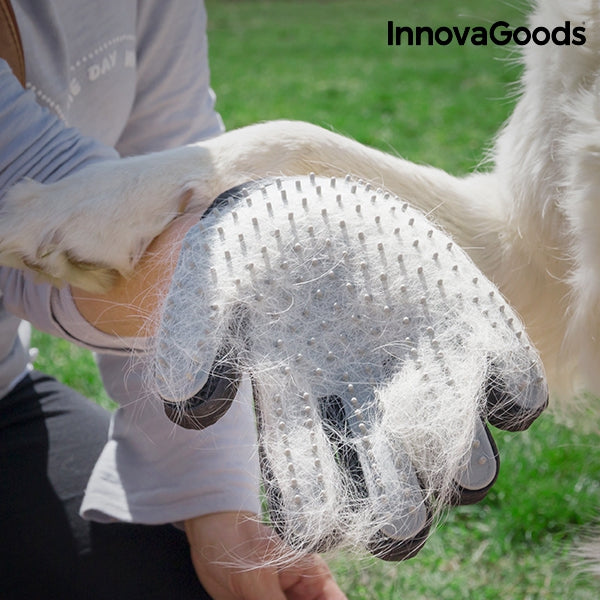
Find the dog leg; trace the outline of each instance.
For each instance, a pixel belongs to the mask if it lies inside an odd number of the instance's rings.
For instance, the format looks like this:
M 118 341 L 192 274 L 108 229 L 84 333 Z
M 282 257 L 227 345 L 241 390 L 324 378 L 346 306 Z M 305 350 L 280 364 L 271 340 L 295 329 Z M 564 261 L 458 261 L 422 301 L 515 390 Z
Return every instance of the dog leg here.
M 204 189 L 203 169 L 197 166 L 207 164 L 205 148 L 190 146 L 157 154 L 101 163 L 87 168 L 58 182 L 46 185 L 28 180 L 14 186 L 6 195 L 0 210 L 0 264 L 35 270 L 56 283 L 69 283 L 94 291 L 107 290 L 117 272 L 127 276 L 151 240 L 176 216 L 183 211 L 196 191 Z M 202 207 L 202 199 L 194 198 L 195 206 Z
M 570 21 L 571 27 L 585 26 L 586 43 L 582 46 L 549 44 L 544 46 L 530 44 L 524 48 L 523 93 L 511 117 L 499 136 L 495 150 L 495 176 L 500 183 L 498 200 L 507 219 L 501 232 L 504 263 L 493 275 L 494 280 L 525 321 L 529 333 L 541 353 L 554 394 L 566 401 L 574 396 L 574 388 L 582 386 L 598 392 L 600 388 L 597 366 L 600 361 L 598 337 L 600 330 L 600 205 L 598 201 L 600 161 L 600 70 L 600 9 L 597 2 L 572 2 L 553 0 L 540 3 L 530 19 L 530 28 L 541 26 L 551 29 Z
M 587 388 L 596 393 L 600 393 L 600 376 L 597 371 L 600 360 L 600 69 L 593 86 L 581 94 L 574 108 L 574 118 L 572 132 L 565 137 L 565 144 L 568 155 L 567 170 L 568 191 L 562 199 L 562 207 L 566 216 L 571 258 L 573 265 L 568 277 L 570 287 L 567 331 L 564 347 L 564 354 L 573 357 L 577 362 Z
M 477 253 L 476 247 L 484 249 L 487 257 L 494 257 L 486 232 L 495 230 L 488 222 L 502 217 L 494 214 L 492 203 L 480 212 L 474 211 L 469 196 L 478 193 L 477 178 L 460 180 L 434 168 L 421 166 L 364 146 L 352 140 L 307 123 L 280 121 L 246 127 L 199 144 L 154 154 L 93 165 L 59 182 L 46 185 L 28 181 L 15 185 L 6 195 L 0 213 L 0 264 L 36 270 L 54 282 L 67 282 L 92 291 L 108 289 L 115 273 L 128 276 L 149 243 L 182 209 L 203 211 L 219 193 L 246 181 L 273 174 L 308 174 L 339 175 L 349 172 L 391 190 L 426 212 L 443 227 L 451 231 L 459 243 Z M 491 195 L 494 186 L 487 186 L 486 194 Z

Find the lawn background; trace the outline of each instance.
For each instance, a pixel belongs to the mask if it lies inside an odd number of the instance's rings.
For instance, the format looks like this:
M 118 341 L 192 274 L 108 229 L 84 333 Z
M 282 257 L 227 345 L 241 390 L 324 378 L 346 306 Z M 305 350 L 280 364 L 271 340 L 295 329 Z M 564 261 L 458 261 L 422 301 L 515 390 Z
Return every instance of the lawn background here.
M 516 27 L 525 23 L 523 4 L 475 0 L 413 2 L 400 0 L 326 1 L 257 1 L 207 0 L 213 86 L 218 94 L 218 107 L 229 129 L 262 120 L 282 118 L 305 119 L 418 162 L 429 163 L 458 174 L 478 167 L 499 127 L 509 114 L 516 98 L 513 83 L 519 73 L 513 48 L 488 46 L 387 47 L 387 20 L 397 25 L 487 26 L 500 19 Z M 350 600 L 447 599 L 598 599 L 599 583 L 574 569 L 569 551 L 600 508 L 600 455 L 596 436 L 562 426 L 546 414 L 525 434 L 496 434 L 503 461 L 499 481 L 482 504 L 453 511 L 416 558 L 400 565 L 342 557 L 333 560 L 334 569 Z M 91 354 L 36 332 L 33 343 L 41 350 L 37 365 L 108 407 L 112 405 L 101 387 Z

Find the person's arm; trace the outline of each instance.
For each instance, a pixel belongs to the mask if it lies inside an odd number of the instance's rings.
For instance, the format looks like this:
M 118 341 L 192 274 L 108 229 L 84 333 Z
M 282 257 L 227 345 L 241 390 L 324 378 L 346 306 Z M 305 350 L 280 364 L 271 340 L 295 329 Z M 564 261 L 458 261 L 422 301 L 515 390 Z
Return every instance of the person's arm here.
M 0 59 L 0 210 L 2 205 L 1 199 L 11 186 L 24 178 L 28 178 L 47 183 L 57 181 L 87 165 L 100 161 L 118 158 L 118 152 L 92 138 L 83 135 L 76 129 L 67 126 L 55 115 L 38 104 L 32 91 L 24 89 L 5 61 Z
M 0 219 L 2 219 L 4 195 L 14 184 L 26 178 L 45 183 L 52 183 L 76 172 L 86 166 L 108 160 L 118 159 L 118 152 L 94 139 L 83 135 L 76 129 L 67 126 L 55 115 L 37 103 L 33 92 L 24 89 L 4 60 L 0 59 L 0 186 Z M 47 284 L 40 283 L 31 272 L 5 266 L 0 266 L 0 292 L 4 306 L 11 313 L 31 322 L 36 328 L 56 336 L 62 337 L 96 350 L 108 350 L 123 349 L 123 341 L 111 339 L 81 318 L 73 308 L 68 286 L 60 290 Z M 26 237 L 29 233 L 24 230 L 18 234 Z

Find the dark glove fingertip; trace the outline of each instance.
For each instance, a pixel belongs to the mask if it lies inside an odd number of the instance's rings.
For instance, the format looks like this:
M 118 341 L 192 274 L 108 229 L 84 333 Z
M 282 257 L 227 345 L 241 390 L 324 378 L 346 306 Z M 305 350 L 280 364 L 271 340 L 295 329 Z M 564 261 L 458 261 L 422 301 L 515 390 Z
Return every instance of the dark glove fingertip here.
M 182 402 L 171 402 L 163 399 L 163 406 L 166 416 L 174 423 L 186 429 L 192 429 L 201 430 L 214 424 L 223 417 L 228 410 L 238 391 L 241 375 L 225 366 L 217 366 L 212 372 L 204 386 L 192 397 Z
M 379 559 L 390 562 L 398 562 L 407 560 L 416 556 L 425 544 L 428 538 L 430 530 L 430 519 L 428 519 L 428 524 L 413 537 L 405 540 L 400 540 L 390 537 L 380 530 L 376 536 L 367 546 L 370 553 Z
M 548 406 L 549 399 L 547 390 L 543 389 L 544 399 L 535 406 L 524 406 L 516 401 L 513 394 L 509 393 L 499 377 L 492 375 L 489 379 L 486 389 L 487 410 L 486 419 L 493 426 L 506 431 L 518 432 L 527 430 Z M 536 388 L 527 388 L 528 393 L 539 393 Z
M 164 412 L 171 421 L 182 428 L 200 430 L 204 429 L 214 424 L 224 416 L 231 404 L 231 399 L 216 399 L 193 405 L 188 400 L 183 403 L 175 403 L 163 401 Z

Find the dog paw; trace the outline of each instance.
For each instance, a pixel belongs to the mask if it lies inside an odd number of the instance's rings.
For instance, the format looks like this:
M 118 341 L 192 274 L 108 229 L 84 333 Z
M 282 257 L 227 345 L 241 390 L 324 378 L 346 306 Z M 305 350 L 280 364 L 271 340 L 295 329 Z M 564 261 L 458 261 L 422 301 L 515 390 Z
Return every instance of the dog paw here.
M 74 227 L 81 227 L 81 216 L 76 205 L 71 211 L 64 196 L 76 188 L 59 184 L 45 185 L 28 180 L 13 187 L 4 199 L 0 213 L 0 264 L 34 272 L 40 279 L 59 285 L 70 283 L 83 288 L 101 292 L 111 287 L 117 270 L 102 260 L 102 252 L 88 251 L 80 246 L 89 246 L 91 232 L 97 225 L 91 218 L 84 231 L 75 231 Z
M 390 561 L 412 557 L 424 544 L 435 516 L 448 504 L 476 502 L 485 496 L 498 475 L 498 453 L 487 423 L 513 431 L 527 428 L 546 406 L 547 394 L 542 366 L 516 315 L 461 249 L 417 211 L 401 200 L 360 181 L 299 177 L 252 184 L 222 195 L 186 238 L 162 317 L 150 370 L 149 386 L 167 401 L 167 414 L 187 427 L 209 425 L 220 417 L 234 398 L 235 380 L 249 372 L 254 383 L 262 470 L 271 524 L 292 547 L 305 551 L 343 547 L 367 551 Z
M 193 169 L 197 150 L 183 148 L 174 152 L 94 164 L 55 183 L 41 184 L 27 179 L 11 188 L 3 200 L 0 212 L 0 264 L 34 271 L 47 280 L 60 284 L 69 283 L 96 293 L 109 289 L 117 275 L 128 276 L 152 239 L 162 231 L 181 211 L 183 206 L 195 192 L 194 184 L 201 187 L 201 182 L 190 182 L 185 178 L 186 168 L 192 174 L 202 169 Z M 178 172 L 171 163 L 179 166 Z

